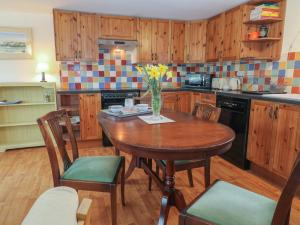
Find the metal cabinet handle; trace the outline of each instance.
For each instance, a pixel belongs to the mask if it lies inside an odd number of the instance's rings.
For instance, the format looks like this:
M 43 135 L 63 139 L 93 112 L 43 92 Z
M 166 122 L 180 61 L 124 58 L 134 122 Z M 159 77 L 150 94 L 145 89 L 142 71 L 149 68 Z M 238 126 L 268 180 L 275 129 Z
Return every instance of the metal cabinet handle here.
M 273 113 L 273 107 L 270 107 L 269 113 L 269 117 L 272 119 L 273 119 L 273 115 L 274 111 Z
M 274 112 L 274 117 L 277 121 L 278 118 L 279 108 L 277 105 L 276 108 Z

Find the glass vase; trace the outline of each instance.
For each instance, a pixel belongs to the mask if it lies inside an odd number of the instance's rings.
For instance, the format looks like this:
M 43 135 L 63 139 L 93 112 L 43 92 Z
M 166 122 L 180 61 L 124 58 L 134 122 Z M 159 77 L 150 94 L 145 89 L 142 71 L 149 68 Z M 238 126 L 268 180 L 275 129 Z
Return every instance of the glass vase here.
M 152 96 L 152 102 L 153 120 L 160 120 L 161 117 L 160 116 L 161 109 L 162 103 L 161 94 L 160 90 L 151 90 Z

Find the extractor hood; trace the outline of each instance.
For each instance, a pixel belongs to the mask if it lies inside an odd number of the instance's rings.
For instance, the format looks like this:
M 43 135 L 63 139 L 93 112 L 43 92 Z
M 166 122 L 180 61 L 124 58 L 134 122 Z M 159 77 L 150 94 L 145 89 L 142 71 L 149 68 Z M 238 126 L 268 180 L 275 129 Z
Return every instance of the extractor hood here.
M 136 63 L 137 61 L 137 50 L 138 42 L 134 40 L 126 40 L 108 39 L 98 39 L 98 43 L 100 47 L 100 48 L 113 50 L 120 51 L 125 51 L 126 53 L 131 55 L 131 61 L 132 63 Z

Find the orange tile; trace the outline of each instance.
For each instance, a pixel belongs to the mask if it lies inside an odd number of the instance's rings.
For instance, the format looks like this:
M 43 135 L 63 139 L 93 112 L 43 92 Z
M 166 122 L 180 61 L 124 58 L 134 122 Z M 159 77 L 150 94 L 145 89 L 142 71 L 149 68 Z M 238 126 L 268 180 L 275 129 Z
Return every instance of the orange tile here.
M 286 69 L 287 67 L 287 62 L 280 62 L 279 65 L 279 69 Z
M 292 78 L 289 78 L 285 77 L 284 80 L 284 84 L 285 86 L 289 86 L 292 85 Z
M 300 77 L 300 69 L 295 69 L 294 72 L 293 76 L 294 74 L 294 77 Z
M 292 91 L 290 91 L 294 94 L 299 94 L 300 92 L 300 87 L 292 87 Z
M 288 55 L 288 60 L 295 60 L 296 53 L 294 52 L 289 52 Z
M 300 52 L 296 52 L 295 55 L 295 60 L 300 60 Z

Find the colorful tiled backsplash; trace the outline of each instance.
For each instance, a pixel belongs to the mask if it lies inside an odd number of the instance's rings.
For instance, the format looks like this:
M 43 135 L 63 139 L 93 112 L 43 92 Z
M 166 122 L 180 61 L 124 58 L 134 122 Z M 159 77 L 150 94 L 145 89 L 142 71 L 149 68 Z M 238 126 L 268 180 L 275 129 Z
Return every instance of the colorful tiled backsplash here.
M 254 61 L 228 62 L 204 64 L 187 64 L 179 65 L 170 63 L 169 67 L 174 73 L 174 77 L 169 80 L 164 80 L 164 86 L 169 87 L 180 87 L 184 81 L 186 73 L 205 72 L 212 74 L 216 77 L 234 77 L 239 76 L 243 81 L 243 90 L 269 90 L 271 85 L 280 86 L 284 86 L 286 91 L 292 93 L 300 93 L 300 52 L 291 52 L 280 61 L 271 62 L 261 61 Z M 100 49 L 99 54 L 99 61 L 90 63 L 82 62 L 61 62 L 61 86 L 65 89 L 87 89 L 98 88 L 111 89 L 134 88 L 140 88 L 145 87 L 142 76 L 137 73 L 135 66 L 131 64 L 131 57 L 129 53 L 119 52 L 111 52 L 106 49 Z

